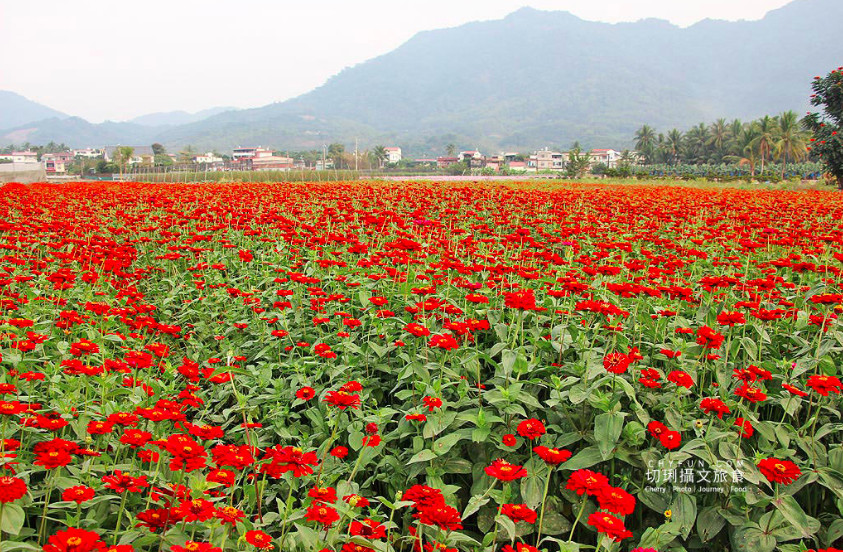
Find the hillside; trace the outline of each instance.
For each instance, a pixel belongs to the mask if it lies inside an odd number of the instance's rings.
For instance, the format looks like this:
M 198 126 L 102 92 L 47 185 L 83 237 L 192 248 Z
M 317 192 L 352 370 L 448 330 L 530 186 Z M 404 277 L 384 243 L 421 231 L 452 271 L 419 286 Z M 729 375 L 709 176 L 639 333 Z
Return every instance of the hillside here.
M 54 117 L 59 118 L 66 118 L 68 115 L 28 99 L 16 93 L 9 91 L 0 90 L 0 129 L 11 128 L 41 120 Z

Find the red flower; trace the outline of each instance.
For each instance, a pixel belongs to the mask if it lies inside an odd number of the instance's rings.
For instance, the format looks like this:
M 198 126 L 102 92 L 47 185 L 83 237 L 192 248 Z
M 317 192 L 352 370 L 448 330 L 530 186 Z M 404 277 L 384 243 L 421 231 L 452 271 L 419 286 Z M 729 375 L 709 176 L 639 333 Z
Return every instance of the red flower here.
M 303 387 L 296 392 L 296 396 L 298 399 L 306 401 L 311 399 L 316 396 L 315 390 L 311 387 Z
M 93 498 L 95 495 L 94 489 L 83 485 L 70 487 L 63 491 L 62 496 L 62 501 L 72 501 L 80 504 Z
M 694 383 L 692 377 L 684 371 L 677 370 L 670 372 L 667 379 L 678 386 L 683 387 L 690 389 Z
M 59 531 L 48 539 L 48 542 L 42 548 L 43 552 L 83 552 L 100 551 L 106 549 L 106 544 L 100 540 L 100 536 L 96 532 L 70 527 L 65 530 Z
M 629 356 L 618 352 L 613 352 L 604 356 L 603 361 L 604 370 L 614 374 L 624 374 L 630 365 L 630 360 Z
M 608 514 L 601 512 L 594 512 L 589 517 L 588 524 L 594 527 L 600 533 L 604 533 L 612 539 L 619 542 L 624 539 L 632 536 L 632 533 L 625 528 L 623 523 L 620 519 Z
M 183 546 L 175 545 L 170 548 L 171 552 L 222 552 L 221 548 L 215 547 L 211 544 L 206 542 L 197 542 L 188 540 Z
M 502 443 L 506 446 L 511 447 L 513 447 L 517 444 L 517 440 L 514 434 L 505 434 L 502 438 Z
M 539 548 L 523 543 L 516 543 L 515 548 L 510 545 L 504 545 L 501 550 L 501 552 L 540 552 Z
M 274 548 L 272 541 L 273 540 L 271 536 L 259 530 L 250 530 L 245 533 L 245 540 L 250 544 L 258 548 L 266 550 L 270 550 Z
M 402 499 L 413 502 L 416 508 L 428 507 L 444 503 L 444 498 L 441 490 L 424 485 L 415 485 L 404 491 Z
M 269 464 L 265 464 L 261 466 L 261 471 L 275 478 L 279 478 L 283 473 L 290 472 L 296 477 L 312 474 L 314 469 L 311 466 L 319 465 L 319 459 L 314 451 L 306 452 L 299 448 L 290 446 L 280 447 L 280 445 L 266 451 L 264 458 L 271 460 Z
M 233 527 L 246 516 L 243 511 L 231 506 L 224 506 L 219 508 L 215 511 L 214 516 L 218 519 L 222 525 L 229 524 Z
M 323 401 L 335 406 L 341 410 L 345 410 L 347 408 L 357 409 L 361 403 L 360 398 L 358 394 L 351 394 L 341 389 L 338 391 L 329 391 Z
M 314 503 L 334 503 L 337 499 L 336 490 L 332 487 L 327 487 L 323 488 L 315 487 L 308 491 L 308 496 L 312 498 Z
M 426 396 L 422 399 L 425 407 L 427 407 L 429 412 L 433 412 L 434 409 L 441 408 L 442 404 L 442 399 L 438 398 Z
M 337 458 L 343 459 L 348 455 L 349 451 L 347 447 L 341 446 L 337 446 L 330 451 L 330 455 Z
M 571 458 L 572 454 L 570 451 L 556 448 L 550 448 L 542 446 L 537 446 L 532 450 L 546 463 L 554 466 L 564 462 Z
M 518 434 L 527 439 L 534 440 L 538 438 L 546 433 L 546 429 L 542 422 L 537 419 L 529 419 L 523 421 L 518 424 L 517 429 Z
M 748 385 L 745 383 L 735 389 L 734 394 L 753 403 L 762 402 L 767 399 L 767 395 L 758 388 Z
M 6 503 L 16 501 L 25 495 L 27 491 L 27 485 L 23 480 L 17 477 L 9 476 L 2 476 L 0 479 L 0 503 Z
M 485 473 L 491 477 L 495 478 L 502 481 L 511 481 L 525 477 L 529 474 L 527 472 L 522 466 L 513 464 L 501 459 L 497 459 L 489 466 L 485 468 Z
M 596 495 L 600 490 L 608 485 L 608 479 L 605 475 L 586 469 L 581 469 L 573 472 L 570 476 L 566 484 L 566 489 L 574 491 L 577 495 L 582 495 L 586 493 L 589 495 Z
M 647 429 L 652 436 L 658 438 L 662 434 L 668 430 L 666 425 L 658 421 L 653 420 L 647 424 Z
M 441 348 L 447 350 L 451 350 L 456 349 L 460 346 L 453 336 L 446 334 L 438 334 L 433 336 L 430 340 L 430 346 L 435 347 Z
M 529 507 L 525 504 L 503 504 L 500 510 L 502 514 L 510 518 L 513 522 L 524 521 L 527 523 L 532 524 L 536 522 L 537 516 L 537 512 Z
M 372 540 L 386 538 L 386 526 L 369 518 L 365 518 L 362 522 L 356 520 L 351 522 L 349 526 L 349 534 L 353 536 L 360 536 Z
M 460 512 L 454 508 L 442 503 L 429 506 L 420 506 L 418 512 L 412 516 L 420 521 L 420 523 L 427 525 L 436 526 L 445 530 L 457 530 L 462 529 L 461 518 Z
M 669 450 L 673 450 L 681 445 L 681 434 L 678 432 L 669 430 L 660 434 L 658 438 L 660 442 L 663 446 Z
M 783 382 L 782 387 L 793 395 L 803 397 L 808 395 L 808 393 L 792 385 Z
M 787 460 L 780 460 L 773 458 L 762 459 L 757 465 L 762 474 L 771 482 L 783 484 L 790 484 L 800 477 L 802 472 L 796 464 Z
M 711 412 L 715 412 L 718 418 L 721 420 L 724 414 L 729 414 L 730 410 L 726 404 L 722 400 L 715 398 L 709 398 L 711 397 L 702 399 L 700 407 L 706 414 L 710 414 Z
M 830 392 L 840 394 L 840 389 L 843 385 L 840 379 L 834 376 L 815 374 L 808 378 L 806 385 L 822 396 L 828 396 Z
M 335 522 L 340 519 L 338 512 L 332 507 L 321 504 L 314 504 L 309 507 L 305 516 L 305 519 L 327 526 L 331 525 Z
M 702 326 L 697 331 L 697 336 L 696 343 L 708 349 L 718 349 L 722 344 L 724 340 L 724 336 L 707 326 Z
M 631 494 L 622 489 L 608 485 L 598 489 L 596 497 L 601 508 L 618 515 L 629 515 L 634 511 L 636 500 Z
M 739 428 L 739 433 L 742 438 L 750 438 L 754 433 L 754 429 L 750 421 L 745 419 L 741 417 L 738 417 L 733 424 Z
M 140 492 L 145 488 L 149 487 L 146 476 L 134 477 L 124 474 L 119 470 L 117 470 L 111 475 L 102 476 L 101 481 L 106 484 L 106 488 L 113 490 L 118 493 L 122 493 L 127 491 L 132 492 Z

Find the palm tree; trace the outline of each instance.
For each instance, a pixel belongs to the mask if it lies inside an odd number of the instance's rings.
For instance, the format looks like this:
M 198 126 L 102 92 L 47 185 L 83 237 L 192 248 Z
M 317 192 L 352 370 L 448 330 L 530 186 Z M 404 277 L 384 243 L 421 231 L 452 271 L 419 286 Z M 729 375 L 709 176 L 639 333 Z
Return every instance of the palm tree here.
M 683 143 L 683 133 L 675 128 L 668 132 L 665 142 L 666 153 L 668 153 L 671 164 L 675 164 L 682 149 Z
M 714 147 L 714 153 L 719 162 L 725 154 L 725 147 L 729 138 L 729 127 L 724 118 L 721 118 L 711 125 L 707 145 Z
M 775 149 L 776 155 L 782 159 L 782 170 L 781 177 L 784 179 L 788 157 L 796 161 L 807 155 L 807 145 L 805 141 L 805 135 L 800 129 L 800 125 L 798 115 L 792 111 L 783 112 L 779 117 L 779 130 L 778 139 L 775 145 Z
M 118 164 L 120 168 L 120 177 L 122 181 L 122 179 L 127 165 L 131 160 L 134 154 L 134 148 L 127 146 L 120 146 L 115 149 L 114 154 L 114 159 Z
M 758 152 L 755 143 L 759 135 L 758 129 L 756 125 L 749 125 L 742 130 L 735 140 L 736 150 L 740 153 L 727 155 L 724 159 L 731 162 L 737 162 L 739 166 L 749 165 L 751 170 L 751 175 L 755 177 L 755 168 L 758 162 Z
M 698 125 L 686 133 L 685 140 L 687 155 L 687 161 L 694 163 L 701 163 L 705 161 L 707 156 L 707 144 L 709 140 L 709 136 L 708 129 L 704 122 Z
M 758 151 L 761 161 L 761 174 L 764 174 L 765 161 L 767 157 L 771 152 L 775 142 L 778 125 L 776 119 L 767 115 L 755 123 L 758 130 L 758 135 L 755 140 L 754 146 Z
M 388 157 L 385 147 L 381 145 L 373 147 L 373 155 L 378 164 L 379 168 L 383 168 L 384 164 Z
M 456 147 L 453 143 L 449 143 L 446 147 L 446 152 L 448 157 L 452 157 L 454 156 L 456 151 Z
M 636 150 L 643 154 L 646 164 L 650 164 L 653 162 L 654 150 L 656 143 L 656 133 L 654 129 L 646 124 L 636 131 Z
M 728 130 L 728 137 L 726 150 L 726 154 L 733 155 L 741 153 L 741 147 L 739 141 L 741 135 L 746 125 L 738 119 L 734 119 L 729 125 Z

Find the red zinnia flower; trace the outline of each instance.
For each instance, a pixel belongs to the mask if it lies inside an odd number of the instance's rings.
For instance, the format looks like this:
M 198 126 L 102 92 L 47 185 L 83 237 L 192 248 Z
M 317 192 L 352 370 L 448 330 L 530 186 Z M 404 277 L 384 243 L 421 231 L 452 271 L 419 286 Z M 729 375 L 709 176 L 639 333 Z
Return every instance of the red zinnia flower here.
M 347 408 L 357 409 L 361 403 L 360 398 L 358 394 L 351 394 L 341 389 L 338 391 L 329 391 L 323 401 L 335 406 L 341 410 L 345 410 Z
M 42 548 L 43 552 L 83 552 L 100 551 L 106 549 L 106 544 L 100 541 L 100 537 L 96 532 L 71 527 L 69 527 L 65 530 L 59 531 L 48 539 L 48 542 Z
M 550 465 L 557 465 L 568 460 L 572 455 L 571 451 L 555 448 L 550 448 L 542 446 L 536 446 L 533 450 L 544 462 Z
M 802 472 L 796 464 L 787 460 L 780 460 L 773 458 L 762 459 L 758 464 L 758 468 L 767 479 L 771 482 L 786 484 L 791 484 L 800 476 Z
M 566 483 L 566 489 L 574 491 L 579 495 L 586 493 L 590 495 L 595 495 L 599 490 L 608 485 L 608 479 L 605 475 L 586 469 L 581 469 L 573 472 Z
M 619 515 L 630 515 L 634 510 L 636 501 L 632 495 L 624 490 L 619 488 L 608 485 L 599 489 L 596 495 L 600 508 Z
M 542 435 L 546 433 L 545 427 L 541 421 L 533 418 L 533 419 L 524 420 L 518 424 L 517 429 L 518 434 L 525 438 L 532 440 L 539 438 Z
M 250 544 L 258 548 L 266 550 L 270 550 L 274 548 L 272 541 L 273 540 L 271 536 L 259 530 L 250 530 L 245 533 L 245 540 Z
M 537 518 L 537 512 L 529 507 L 525 504 L 503 504 L 500 510 L 502 514 L 510 518 L 513 522 L 524 521 L 530 524 L 535 523 Z
M 834 376 L 815 374 L 808 378 L 806 385 L 822 396 L 828 396 L 830 392 L 840 394 L 840 389 L 843 385 L 840 379 Z
M 27 491 L 27 485 L 23 480 L 17 477 L 9 476 L 2 476 L 0 479 L 0 503 L 5 503 L 12 502 L 19 499 L 25 495 Z
M 518 465 L 512 464 L 502 459 L 497 459 L 489 466 L 485 468 L 485 473 L 491 477 L 504 481 L 511 481 L 525 477 L 529 474 L 527 472 L 522 466 Z
M 340 519 L 338 512 L 332 507 L 321 504 L 314 504 L 308 508 L 305 517 L 305 519 L 328 526 L 332 525 L 335 522 Z
M 619 542 L 625 538 L 631 537 L 632 533 L 626 529 L 623 523 L 620 519 L 608 514 L 601 512 L 594 512 L 589 517 L 588 524 L 596 528 L 599 533 L 604 533 L 612 539 Z
M 306 401 L 312 399 L 316 395 L 315 390 L 311 387 L 303 387 L 296 392 L 296 396 L 298 399 Z
M 668 430 L 659 435 L 659 440 L 662 445 L 669 450 L 673 450 L 681 445 L 681 435 L 679 432 Z
M 625 373 L 630 364 L 630 360 L 629 356 L 618 352 L 614 352 L 604 356 L 603 363 L 604 369 L 609 372 L 615 374 L 621 374 Z
M 742 438 L 750 438 L 754 433 L 754 429 L 750 421 L 745 419 L 741 417 L 738 417 L 733 424 L 739 428 L 739 433 Z
M 70 487 L 63 491 L 62 496 L 62 500 L 67 501 L 72 501 L 80 504 L 93 498 L 95 495 L 94 489 L 83 485 Z

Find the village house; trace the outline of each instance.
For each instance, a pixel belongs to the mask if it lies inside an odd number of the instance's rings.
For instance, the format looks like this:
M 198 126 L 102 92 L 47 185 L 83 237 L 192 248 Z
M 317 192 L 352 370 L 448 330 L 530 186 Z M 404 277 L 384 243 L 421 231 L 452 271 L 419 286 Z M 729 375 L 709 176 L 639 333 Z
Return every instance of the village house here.
M 67 172 L 67 168 L 74 160 L 74 156 L 72 152 L 60 152 L 58 153 L 48 153 L 42 155 L 42 163 L 47 174 L 62 174 Z
M 564 153 L 553 151 L 546 148 L 535 152 L 530 156 L 528 165 L 538 171 L 561 171 L 565 169 L 566 157 Z
M 590 153 L 590 165 L 592 168 L 598 164 L 602 164 L 609 168 L 616 168 L 621 157 L 621 153 L 612 149 L 593 149 Z
M 445 168 L 452 165 L 459 163 L 460 159 L 457 157 L 446 156 L 442 156 L 437 158 L 436 162 L 438 168 Z
M 197 155 L 193 158 L 193 162 L 197 164 L 206 164 L 206 165 L 223 163 L 223 158 L 218 156 L 212 152 L 205 152 L 207 153 Z
M 402 152 L 400 147 L 385 147 L 384 149 L 387 157 L 386 162 L 391 164 L 395 163 L 399 163 L 402 159 Z
M 103 156 L 103 151 L 99 149 L 89 148 L 83 149 L 76 149 L 72 150 L 72 152 L 74 157 L 95 158 L 99 158 Z
M 26 150 L 28 151 L 14 151 L 9 154 L 0 154 L 0 160 L 5 160 L 15 164 L 37 164 L 38 162 L 37 152 Z
M 463 162 L 467 164 L 468 168 L 482 168 L 484 164 L 484 158 L 482 154 L 478 151 L 474 150 L 464 151 L 459 153 L 458 158 L 458 162 Z
M 257 147 L 238 147 L 233 149 L 232 156 L 232 164 L 234 168 L 245 170 L 291 170 L 294 166 L 294 158 L 275 156 L 273 150 L 259 146 Z

